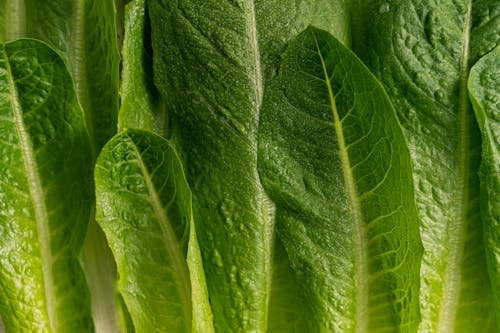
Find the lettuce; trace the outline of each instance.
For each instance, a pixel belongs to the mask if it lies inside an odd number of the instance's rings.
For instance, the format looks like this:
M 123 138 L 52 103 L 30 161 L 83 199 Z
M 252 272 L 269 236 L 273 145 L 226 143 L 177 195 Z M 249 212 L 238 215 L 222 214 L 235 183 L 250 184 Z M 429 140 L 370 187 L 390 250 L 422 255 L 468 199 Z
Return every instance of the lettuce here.
M 2 136 L 0 147 L 2 154 L 0 186 L 1 199 L 0 232 L 0 311 L 7 330 L 13 332 L 86 332 L 93 331 L 89 292 L 78 258 L 84 240 L 87 223 L 90 217 L 93 193 L 92 184 L 92 158 L 89 138 L 85 126 L 83 113 L 79 105 L 71 78 L 61 58 L 51 49 L 41 42 L 30 40 L 20 40 L 1 45 L 0 72 L 0 129 Z
M 106 333 L 193 332 L 496 332 L 500 327 L 498 196 L 500 184 L 498 150 L 500 4 L 498 0 L 391 1 L 329 0 L 230 0 L 0 0 L 0 299 L 0 332 L 102 332 Z
M 148 132 L 137 130 L 128 130 L 116 135 L 104 148 L 97 162 L 95 171 L 97 206 L 97 218 L 107 237 L 117 263 L 119 276 L 118 289 L 124 300 L 137 332 L 190 332 L 192 327 L 195 332 L 209 332 L 213 331 L 204 275 L 192 216 L 191 195 L 179 159 L 167 140 Z
M 414 203 L 410 154 L 392 106 L 382 87 L 357 57 L 327 32 L 314 28 L 309 28 L 291 42 L 284 55 L 279 74 L 269 85 L 265 95 L 259 131 L 259 170 L 264 186 L 277 206 L 276 217 L 277 233 L 284 245 L 300 284 L 309 316 L 310 332 L 414 331 L 419 321 L 419 274 L 421 255 L 421 245 L 416 207 Z
M 481 201 L 480 205 L 484 228 L 484 238 L 489 272 L 496 303 L 494 308 L 497 318 L 497 322 L 500 326 L 500 202 L 499 198 L 500 182 L 500 125 L 498 117 L 500 110 L 500 48 L 498 45 L 494 50 L 484 56 L 472 67 L 468 82 L 469 94 L 482 135 L 482 154 L 480 170 L 481 194 Z
M 470 101 L 467 86 L 471 66 L 500 43 L 498 14 L 500 10 L 500 1 L 451 1 L 424 1 L 417 4 L 410 1 L 392 2 L 374 1 L 358 10 L 359 21 L 368 23 L 358 29 L 359 39 L 356 50 L 383 83 L 396 109 L 412 153 L 417 204 L 421 221 L 421 231 L 424 248 L 421 275 L 422 332 L 497 332 L 492 283 L 488 273 L 482 220 L 480 214 L 480 192 L 478 172 L 481 155 L 481 140 L 477 123 Z

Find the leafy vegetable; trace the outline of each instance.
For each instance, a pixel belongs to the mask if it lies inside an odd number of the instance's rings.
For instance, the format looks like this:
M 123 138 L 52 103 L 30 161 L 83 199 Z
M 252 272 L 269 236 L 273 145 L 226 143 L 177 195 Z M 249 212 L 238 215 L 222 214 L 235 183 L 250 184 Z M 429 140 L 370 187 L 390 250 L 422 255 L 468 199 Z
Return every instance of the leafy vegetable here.
M 489 271 L 493 289 L 496 299 L 495 311 L 497 316 L 497 322 L 500 326 L 500 192 L 500 75 L 500 46 L 497 46 L 493 51 L 483 57 L 472 67 L 468 83 L 469 92 L 479 126 L 482 132 L 482 159 L 480 171 L 481 187 L 481 209 L 484 225 L 486 246 Z
M 414 331 L 418 323 L 418 286 L 421 249 L 416 208 L 414 204 L 410 156 L 394 111 L 381 86 L 358 59 L 338 41 L 326 32 L 315 28 L 309 28 L 292 42 L 285 53 L 279 74 L 266 91 L 261 119 L 259 152 L 260 160 L 259 169 L 265 187 L 276 204 L 276 227 L 300 281 L 314 325 L 309 332 L 363 332 L 379 330 L 394 331 Z
M 135 0 L 128 4 L 126 10 L 125 27 L 126 31 L 122 54 L 123 60 L 122 82 L 121 89 L 121 105 L 119 115 L 119 126 L 121 129 L 126 128 L 140 128 L 152 130 L 161 135 L 167 136 L 167 129 L 168 119 L 164 104 L 160 96 L 153 83 L 152 60 L 150 47 L 149 22 L 145 0 Z
M 119 58 L 117 44 L 117 35 L 115 23 L 115 11 L 113 1 L 91 0 L 0 0 L 0 13 L 5 11 L 4 20 L 0 20 L 0 41 L 10 40 L 21 37 L 37 38 L 49 44 L 62 56 L 72 75 L 79 101 L 84 110 L 94 158 L 106 142 L 116 131 L 117 114 L 118 110 Z M 102 232 L 91 218 L 84 247 L 83 262 L 86 275 L 92 295 L 92 306 L 97 331 L 112 333 L 118 331 L 115 317 L 114 302 L 115 296 L 113 282 L 116 270 Z
M 0 41 L 7 41 L 22 37 L 36 38 L 46 42 L 60 54 L 69 68 L 76 86 L 78 98 L 85 112 L 87 124 L 93 148 L 98 152 L 106 142 L 116 131 L 116 121 L 118 109 L 118 88 L 119 58 L 116 33 L 114 1 L 86 0 L 51 0 L 47 1 L 29 0 L 0 0 L 0 12 L 4 12 L 4 20 L 0 20 Z
M 7 330 L 14 332 L 92 332 L 93 328 L 88 290 L 78 259 L 91 209 L 93 192 L 92 187 L 92 159 L 88 134 L 85 128 L 83 113 L 78 103 L 71 78 L 62 60 L 46 45 L 33 40 L 21 40 L 1 45 L 0 70 L 0 122 L 2 161 L 0 165 L 0 283 L 0 311 Z
M 500 0 L 397 1 L 393 0 L 249 0 L 0 0 L 0 277 L 0 332 L 77 332 L 120 333 L 179 332 L 421 332 L 497 332 L 500 328 L 499 138 Z M 95 222 L 96 213 L 106 232 Z
M 113 138 L 105 147 L 98 160 L 95 173 L 97 204 L 97 219 L 105 232 L 116 259 L 120 277 L 118 288 L 126 304 L 137 332 L 190 332 L 193 324 L 194 332 L 212 332 L 210 311 L 202 266 L 192 218 L 191 201 L 191 194 L 184 175 L 180 161 L 168 142 L 160 137 L 147 132 L 136 130 L 130 130 L 121 133 Z
M 426 1 L 416 3 L 409 1 L 376 1 L 360 9 L 364 14 L 365 27 L 358 29 L 360 42 L 356 44 L 359 53 L 385 84 L 397 111 L 412 153 L 417 204 L 422 222 L 421 232 L 425 250 L 422 263 L 421 280 L 422 332 L 487 332 L 496 331 L 492 301 L 493 292 L 487 272 L 481 221 L 479 214 L 479 180 L 477 174 L 480 158 L 480 139 L 467 91 L 467 80 L 471 65 L 500 42 L 499 23 L 500 2 L 495 0 L 475 1 Z
M 294 1 L 267 2 L 175 1 L 156 0 L 148 2 L 151 19 L 155 82 L 166 101 L 172 125 L 172 138 L 185 164 L 187 178 L 193 192 L 193 212 L 204 262 L 216 330 L 243 332 L 254 331 L 263 332 L 273 318 L 268 316 L 271 285 L 273 241 L 273 207 L 261 186 L 257 171 L 257 130 L 265 80 L 277 70 L 280 55 L 287 41 L 313 21 L 343 37 L 348 35 L 348 23 L 343 14 L 347 6 L 344 2 L 318 1 L 304 1 L 298 4 Z

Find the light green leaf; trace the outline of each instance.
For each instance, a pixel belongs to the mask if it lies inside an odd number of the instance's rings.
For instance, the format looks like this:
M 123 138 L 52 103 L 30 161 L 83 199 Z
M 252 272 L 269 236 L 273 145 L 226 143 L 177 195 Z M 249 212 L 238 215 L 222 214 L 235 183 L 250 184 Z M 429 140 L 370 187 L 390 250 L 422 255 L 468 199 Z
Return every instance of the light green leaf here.
M 120 59 L 118 52 L 114 3 L 110 0 L 0 0 L 0 12 L 7 8 L 16 8 L 5 12 L 6 20 L 0 22 L 0 29 L 6 32 L 0 38 L 10 39 L 21 37 L 31 37 L 45 41 L 61 55 L 71 72 L 79 101 L 83 108 L 90 137 L 94 158 L 106 142 L 116 132 L 118 108 L 119 63 Z M 89 225 L 83 252 L 84 269 L 92 295 L 92 308 L 97 331 L 110 333 L 117 332 L 116 318 L 114 301 L 115 297 L 113 282 L 116 272 L 111 254 L 101 230 L 92 218 Z
M 116 132 L 118 108 L 119 68 L 120 58 L 118 52 L 114 2 L 109 0 L 0 0 L 0 42 L 21 37 L 29 37 L 42 40 L 55 49 L 64 60 L 72 75 L 79 101 L 84 110 L 94 158 L 106 142 Z M 102 232 L 91 218 L 83 251 L 84 268 L 92 296 L 92 308 L 97 331 L 112 333 L 117 331 L 115 308 L 115 294 L 113 286 L 116 269 L 109 249 Z
M 496 301 L 495 311 L 497 316 L 497 322 L 500 327 L 500 46 L 497 46 L 493 51 L 483 57 L 472 67 L 468 83 L 469 93 L 482 134 L 482 152 L 480 172 L 481 190 L 481 211 L 484 227 L 486 252 L 490 277 Z
M 345 40 L 349 39 L 349 19 L 346 11 L 347 1 L 314 0 L 298 1 L 250 1 L 190 0 L 186 1 L 152 0 L 149 4 L 152 33 L 154 79 L 167 104 L 173 140 L 186 166 L 187 178 L 193 192 L 193 209 L 208 285 L 216 329 L 222 332 L 265 332 L 272 317 L 268 315 L 271 285 L 273 246 L 273 208 L 262 188 L 257 171 L 257 133 L 263 90 L 267 79 L 275 75 L 281 55 L 288 41 L 311 23 L 316 23 Z
M 93 147 L 97 153 L 116 131 L 116 127 L 118 108 L 119 56 L 118 52 L 114 2 L 109 0 L 49 0 L 45 1 L 33 0 L 0 0 L 0 42 L 13 40 L 17 38 L 26 37 L 37 38 L 47 43 L 61 55 L 71 72 L 76 85 L 78 98 L 85 112 L 87 125 Z
M 332 332 L 415 331 L 419 321 L 418 302 L 421 249 L 418 218 L 414 202 L 410 156 L 395 113 L 387 96 L 379 83 L 357 57 L 327 32 L 314 28 L 309 28 L 292 42 L 285 53 L 279 74 L 266 91 L 260 127 L 259 156 L 259 171 L 265 188 L 276 205 L 276 226 L 279 237 L 283 242 L 302 287 L 311 321 L 316 325 L 310 332 Z
M 190 225 L 190 236 L 188 245 L 187 262 L 190 273 L 191 284 L 192 314 L 193 318 L 192 323 L 192 331 L 198 333 L 215 333 L 213 325 L 213 316 L 208 295 L 208 292 L 202 259 L 193 218 L 191 216 Z M 182 181 L 186 182 L 184 172 L 182 175 Z M 176 161 L 180 166 L 180 161 L 176 155 Z M 190 212 L 192 215 L 192 208 Z
M 153 81 L 152 55 L 149 23 L 149 19 L 145 0 L 135 0 L 126 5 L 125 28 L 125 39 L 122 53 L 123 63 L 121 90 L 121 105 L 119 115 L 119 129 L 132 128 L 138 128 L 151 130 L 165 137 L 167 136 L 168 117 L 164 104 L 155 87 Z
M 97 162 L 95 174 L 97 206 L 97 219 L 106 234 L 117 263 L 119 275 L 118 288 L 125 302 L 137 332 L 192 332 L 212 332 L 210 310 L 201 260 L 192 216 L 191 195 L 181 164 L 174 150 L 166 140 L 152 133 L 140 130 L 128 130 L 117 135 L 105 146 Z
M 497 332 L 494 317 L 493 292 L 487 271 L 480 211 L 479 181 L 478 174 L 481 140 L 467 91 L 467 80 L 471 65 L 500 42 L 500 2 L 496 0 L 470 1 L 466 0 L 422 1 L 386 1 L 380 0 L 362 4 L 358 12 L 364 12 L 362 34 L 354 36 L 356 50 L 383 82 L 392 100 L 409 143 L 413 161 L 417 205 L 422 223 L 421 232 L 425 251 L 421 273 L 422 332 Z
M 84 245 L 82 249 L 81 258 L 84 271 L 91 294 L 91 306 L 96 332 L 117 333 L 121 333 L 119 326 L 120 316 L 118 307 L 116 301 L 118 297 L 115 286 L 115 281 L 117 277 L 116 265 L 110 249 L 103 232 L 95 220 L 95 207 L 94 205 L 92 217 L 89 222 L 86 234 Z
M 93 327 L 88 290 L 78 259 L 91 211 L 93 193 L 92 186 L 92 158 L 89 139 L 85 126 L 83 113 L 78 103 L 71 78 L 61 58 L 45 44 L 32 40 L 21 40 L 0 45 L 0 131 L 1 135 L 0 150 L 2 154 L 0 165 L 0 288 L 0 313 L 8 332 L 93 332 Z

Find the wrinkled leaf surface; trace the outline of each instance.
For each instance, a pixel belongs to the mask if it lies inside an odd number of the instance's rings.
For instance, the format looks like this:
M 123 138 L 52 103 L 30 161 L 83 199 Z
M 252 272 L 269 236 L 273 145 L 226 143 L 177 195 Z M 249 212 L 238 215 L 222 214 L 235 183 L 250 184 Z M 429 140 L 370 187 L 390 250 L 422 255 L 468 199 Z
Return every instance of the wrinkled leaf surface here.
M 149 2 L 152 34 L 154 81 L 165 98 L 172 130 L 172 138 L 186 167 L 187 178 L 193 192 L 193 208 L 207 279 L 216 330 L 224 332 L 264 332 L 275 318 L 268 315 L 272 287 L 273 227 L 273 207 L 263 189 L 257 171 L 257 132 L 265 81 L 276 74 L 280 58 L 287 42 L 311 23 L 316 23 L 347 41 L 349 33 L 345 1 L 240 1 L 198 0 L 178 1 L 154 0 Z M 288 299 L 272 299 L 287 304 Z
M 0 148 L 1 153 L 0 172 L 0 286 L 0 313 L 8 332 L 93 332 L 93 327 L 88 289 L 78 260 L 91 210 L 93 197 L 92 180 L 92 158 L 89 139 L 85 126 L 83 113 L 78 103 L 71 78 L 61 58 L 45 44 L 32 40 L 21 40 L 0 45 L 0 131 L 1 135 Z
M 119 274 L 118 288 L 125 302 L 137 332 L 190 332 L 193 325 L 195 332 L 212 332 L 210 310 L 207 296 L 205 280 L 192 219 L 191 196 L 179 159 L 170 144 L 164 139 L 152 133 L 140 130 L 128 130 L 117 135 L 105 146 L 98 160 L 95 173 L 97 205 L 97 219 L 106 234 L 116 260 Z
M 482 133 L 482 145 L 480 175 L 481 189 L 481 211 L 484 227 L 486 252 L 489 266 L 488 266 L 493 289 L 496 299 L 496 307 L 497 323 L 500 323 L 500 45 L 491 52 L 483 57 L 472 67 L 468 83 L 469 92 L 479 126 Z
M 422 317 L 421 332 L 497 332 L 494 320 L 493 293 L 487 269 L 480 212 L 479 178 L 478 174 L 481 146 L 480 134 L 467 92 L 467 81 L 471 66 L 500 42 L 500 2 L 496 0 L 470 1 L 466 0 L 426 1 L 381 1 L 364 2 L 355 12 L 362 15 L 360 22 L 365 22 L 354 38 L 357 52 L 383 82 L 392 100 L 409 143 L 413 161 L 417 205 L 422 223 L 421 232 L 425 250 L 421 274 L 422 290 L 421 295 Z
M 259 133 L 259 170 L 265 188 L 276 205 L 276 230 L 283 242 L 307 302 L 304 311 L 309 313 L 309 332 L 354 332 L 393 331 L 410 332 L 416 329 L 419 319 L 418 303 L 421 250 L 419 226 L 413 192 L 410 156 L 393 108 L 381 85 L 356 56 L 331 35 L 316 28 L 309 28 L 293 41 L 285 53 L 279 74 L 266 90 Z

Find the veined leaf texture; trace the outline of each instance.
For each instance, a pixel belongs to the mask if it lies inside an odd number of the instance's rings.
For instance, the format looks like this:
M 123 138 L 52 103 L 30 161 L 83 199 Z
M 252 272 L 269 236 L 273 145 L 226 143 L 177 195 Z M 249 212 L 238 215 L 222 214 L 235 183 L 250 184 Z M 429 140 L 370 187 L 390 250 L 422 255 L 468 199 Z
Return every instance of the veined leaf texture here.
M 148 332 L 440 332 L 497 332 L 500 328 L 499 138 L 500 2 L 496 0 L 369 0 L 66 0 L 0 0 L 0 265 L 0 314 L 8 332 Z
M 193 194 L 193 213 L 204 263 L 216 331 L 264 332 L 274 318 L 268 315 L 272 284 L 274 229 L 274 207 L 263 188 L 257 170 L 257 134 L 265 84 L 277 71 L 281 54 L 291 37 L 311 24 L 317 24 L 330 31 L 346 42 L 349 40 L 349 22 L 343 13 L 347 13 L 347 1 L 287 1 L 283 2 L 261 1 L 157 1 L 149 1 L 149 11 L 151 18 L 154 76 L 157 87 L 164 96 L 170 115 L 172 140 L 186 168 L 186 175 Z M 288 300 L 274 300 L 280 303 Z
M 139 332 L 191 332 L 193 322 L 195 332 L 213 332 L 203 271 L 192 218 L 191 195 L 179 160 L 174 150 L 166 140 L 154 134 L 139 130 L 129 130 L 116 135 L 105 147 L 97 163 L 95 172 L 97 204 L 97 219 L 106 234 L 117 263 L 119 276 L 118 289 L 123 297 L 133 321 L 135 329 Z M 191 287 L 191 281 L 198 282 Z
M 483 229 L 491 230 L 490 222 L 482 223 L 480 215 L 480 193 L 478 173 L 481 153 L 481 139 L 467 89 L 467 83 L 472 66 L 500 43 L 500 3 L 496 1 L 462 1 L 374 1 L 365 6 L 359 1 L 356 22 L 366 22 L 357 26 L 355 50 L 382 81 L 392 100 L 410 146 L 414 168 L 414 179 L 417 203 L 422 224 L 421 231 L 424 249 L 421 277 L 422 332 L 497 332 L 498 326 L 495 316 L 499 306 L 493 303 L 494 290 L 491 285 L 499 276 L 488 276 L 486 253 Z
M 292 42 L 284 55 L 279 74 L 266 90 L 259 134 L 259 170 L 265 187 L 276 204 L 276 228 L 302 285 L 311 332 L 331 332 L 414 331 L 419 321 L 418 298 L 421 249 L 418 220 L 413 195 L 410 155 L 391 104 L 382 87 L 356 56 L 325 31 L 310 27 Z
M 2 136 L 0 147 L 2 154 L 0 190 L 1 201 L 0 216 L 0 278 L 2 287 L 0 293 L 0 308 L 6 328 L 12 332 L 92 332 L 94 327 L 91 314 L 89 292 L 78 258 L 84 240 L 87 224 L 90 217 L 93 193 L 92 182 L 92 158 L 89 139 L 85 126 L 83 113 L 79 105 L 71 78 L 61 58 L 45 44 L 32 40 L 19 40 L 14 42 L 1 45 L 0 70 L 0 129 Z

